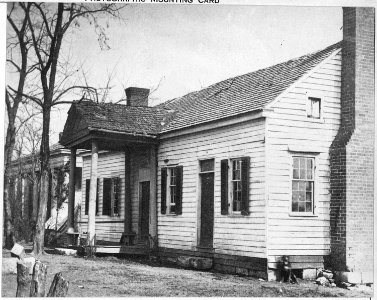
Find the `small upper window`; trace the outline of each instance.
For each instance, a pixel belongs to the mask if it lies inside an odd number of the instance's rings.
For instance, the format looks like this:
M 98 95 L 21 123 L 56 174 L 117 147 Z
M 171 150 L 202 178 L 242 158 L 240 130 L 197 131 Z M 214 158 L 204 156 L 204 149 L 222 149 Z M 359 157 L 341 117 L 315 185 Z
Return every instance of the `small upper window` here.
M 309 97 L 308 100 L 307 115 L 308 117 L 313 118 L 320 119 L 321 117 L 321 98 Z

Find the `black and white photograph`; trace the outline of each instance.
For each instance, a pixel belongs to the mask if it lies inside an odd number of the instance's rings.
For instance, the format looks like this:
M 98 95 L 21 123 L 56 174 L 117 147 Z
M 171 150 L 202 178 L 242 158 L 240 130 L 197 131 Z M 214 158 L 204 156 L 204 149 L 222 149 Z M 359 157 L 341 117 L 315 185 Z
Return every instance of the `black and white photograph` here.
M 326 1 L 166 0 L 85 0 L 76 2 L 0 2 L 1 71 L 0 82 L 5 88 L 0 107 L 4 122 L 0 160 L 2 214 L 1 297 L 301 297 L 370 298 L 374 296 L 375 180 L 375 1 Z

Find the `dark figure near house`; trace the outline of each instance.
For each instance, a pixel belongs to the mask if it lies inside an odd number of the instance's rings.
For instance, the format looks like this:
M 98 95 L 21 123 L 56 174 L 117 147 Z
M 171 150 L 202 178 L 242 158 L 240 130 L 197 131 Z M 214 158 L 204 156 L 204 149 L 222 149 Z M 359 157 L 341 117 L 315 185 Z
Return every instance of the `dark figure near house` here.
M 291 265 L 289 261 L 289 256 L 284 256 L 282 257 L 281 268 L 281 281 L 287 282 L 290 283 L 297 283 L 297 281 L 296 277 L 293 273 L 291 267 Z

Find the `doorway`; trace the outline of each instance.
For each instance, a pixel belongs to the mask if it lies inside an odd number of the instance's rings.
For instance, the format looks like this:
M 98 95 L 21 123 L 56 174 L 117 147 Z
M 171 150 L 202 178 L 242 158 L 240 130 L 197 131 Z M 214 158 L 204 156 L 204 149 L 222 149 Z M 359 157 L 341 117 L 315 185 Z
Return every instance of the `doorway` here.
M 143 181 L 145 182 L 140 182 L 139 187 L 139 198 L 140 202 L 139 219 L 139 240 L 148 242 L 149 232 L 149 213 L 150 191 L 150 181 Z
M 200 208 L 200 226 L 199 245 L 200 247 L 211 248 L 213 247 L 214 215 L 214 160 L 212 159 L 200 161 L 200 199 L 201 203 Z

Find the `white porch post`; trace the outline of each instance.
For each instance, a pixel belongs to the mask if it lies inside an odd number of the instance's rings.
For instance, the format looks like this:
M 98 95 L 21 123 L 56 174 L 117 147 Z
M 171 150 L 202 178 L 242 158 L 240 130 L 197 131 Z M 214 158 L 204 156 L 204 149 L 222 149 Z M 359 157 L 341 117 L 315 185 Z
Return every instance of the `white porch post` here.
M 95 220 L 96 206 L 97 184 L 97 175 L 98 153 L 98 144 L 96 140 L 92 140 L 92 146 L 91 167 L 90 186 L 89 199 L 88 222 L 88 227 L 87 246 L 94 246 L 95 240 L 94 241 L 95 235 Z
M 152 238 L 156 238 L 157 236 L 157 189 L 156 191 L 157 183 L 157 146 L 153 145 L 152 145 L 150 149 L 150 207 L 149 211 L 150 213 L 149 220 L 150 224 L 149 228 L 150 234 Z
M 76 150 L 75 148 L 71 148 L 70 161 L 69 183 L 69 188 L 68 209 L 68 226 L 67 233 L 73 233 L 74 231 L 74 221 L 75 201 L 75 181 L 76 155 Z

